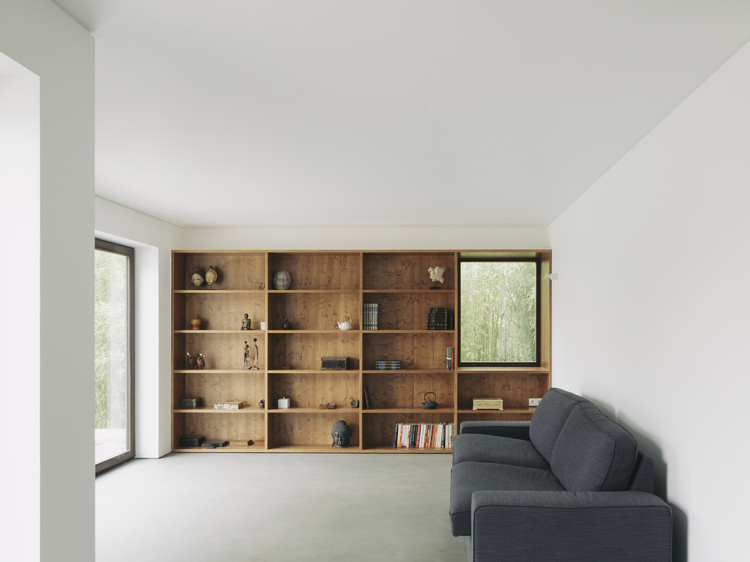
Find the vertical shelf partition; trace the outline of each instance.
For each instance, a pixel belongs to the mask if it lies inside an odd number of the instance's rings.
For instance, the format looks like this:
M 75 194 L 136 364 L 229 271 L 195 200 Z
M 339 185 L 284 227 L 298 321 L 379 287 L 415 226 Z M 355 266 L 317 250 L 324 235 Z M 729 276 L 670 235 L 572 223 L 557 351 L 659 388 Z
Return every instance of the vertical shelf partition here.
M 549 353 L 549 286 L 542 283 L 542 358 L 541 367 L 510 369 L 459 369 L 446 366 L 447 348 L 458 349 L 458 251 L 227 251 L 181 252 L 173 252 L 172 443 L 173 451 L 248 452 L 450 452 L 450 449 L 394 448 L 397 424 L 454 424 L 473 419 L 529 419 L 533 411 L 528 408 L 528 397 L 541 397 L 550 386 Z M 340 419 L 353 429 L 349 448 L 332 447 L 331 428 Z M 505 400 L 505 411 L 472 411 L 472 398 L 497 395 Z M 229 441 L 229 445 L 212 449 L 180 445 L 181 436 L 202 435 L 206 440 Z M 212 265 L 220 275 L 212 286 L 192 284 L 193 267 L 204 271 Z M 450 318 L 440 329 L 428 329 L 428 313 L 437 308 L 450 310 Z M 363 308 L 367 304 L 378 305 L 378 329 L 366 325 Z M 257 368 L 248 369 L 244 359 L 246 343 L 258 347 Z M 346 357 L 346 369 L 323 369 L 322 357 Z M 292 284 L 286 289 L 274 288 L 274 273 L 284 270 L 290 274 Z M 441 287 L 432 289 L 428 267 L 445 267 Z M 188 355 L 205 355 L 205 368 L 199 370 L 188 362 Z M 180 404 L 181 398 L 201 398 L 202 406 L 193 409 Z M 214 409 L 219 402 L 241 402 L 242 409 Z M 382 361 L 398 361 L 398 370 L 383 370 Z M 544 271 L 549 272 L 549 251 L 541 251 Z M 423 409 L 425 399 L 437 400 L 437 409 Z M 289 398 L 289 409 L 279 409 L 278 398 Z M 251 320 L 250 330 L 241 329 L 245 313 Z M 191 329 L 192 317 L 201 319 L 200 329 Z M 351 324 L 348 330 L 338 328 L 344 322 Z

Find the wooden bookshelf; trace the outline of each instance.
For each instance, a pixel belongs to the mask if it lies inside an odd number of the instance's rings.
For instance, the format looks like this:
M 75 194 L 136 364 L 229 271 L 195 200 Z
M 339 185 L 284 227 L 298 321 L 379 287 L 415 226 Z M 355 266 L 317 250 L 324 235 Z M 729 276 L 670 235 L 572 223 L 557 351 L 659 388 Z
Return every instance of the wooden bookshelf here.
M 465 251 L 173 251 L 172 340 L 172 449 L 181 452 L 254 452 L 407 453 L 450 452 L 450 449 L 393 448 L 395 424 L 455 424 L 457 434 L 461 421 L 493 419 L 531 419 L 528 398 L 541 397 L 550 386 L 550 281 L 542 281 L 540 328 L 541 358 L 539 367 L 462 369 L 446 368 L 446 347 L 458 348 L 458 260 Z M 435 306 L 451 310 L 453 324 L 443 330 L 427 330 L 427 312 Z M 201 435 L 208 439 L 233 441 L 231 446 L 212 449 L 179 446 L 180 436 Z M 350 448 L 332 448 L 331 426 L 342 419 L 353 429 Z M 496 395 L 504 400 L 503 411 L 472 411 L 472 398 Z M 219 274 L 214 285 L 196 287 L 191 281 L 194 266 L 204 270 L 212 265 Z M 533 255 L 542 257 L 542 272 L 550 272 L 550 251 L 483 252 L 490 255 Z M 365 329 L 363 306 L 374 303 L 379 306 L 378 330 Z M 325 356 L 347 357 L 346 370 L 322 370 L 321 358 Z M 245 341 L 258 346 L 257 369 L 247 369 L 244 361 Z M 446 268 L 441 289 L 432 289 L 427 268 L 438 265 Z M 291 275 L 291 286 L 283 290 L 274 288 L 274 274 L 283 269 Z M 202 398 L 202 407 L 194 409 L 179 408 L 181 397 Z M 245 407 L 235 410 L 214 410 L 214 402 L 241 401 Z M 205 355 L 205 369 L 189 368 L 187 354 Z M 435 392 L 438 409 L 426 410 L 421 406 L 427 392 Z M 377 370 L 377 361 L 399 360 L 399 370 Z M 349 318 L 353 328 L 342 332 L 336 323 Z M 290 398 L 290 409 L 278 409 L 277 399 Z M 241 329 L 244 313 L 251 319 L 250 331 Z M 201 329 L 192 329 L 191 318 L 201 318 Z M 319 409 L 321 402 L 335 403 L 336 409 Z M 253 445 L 236 445 L 252 439 Z

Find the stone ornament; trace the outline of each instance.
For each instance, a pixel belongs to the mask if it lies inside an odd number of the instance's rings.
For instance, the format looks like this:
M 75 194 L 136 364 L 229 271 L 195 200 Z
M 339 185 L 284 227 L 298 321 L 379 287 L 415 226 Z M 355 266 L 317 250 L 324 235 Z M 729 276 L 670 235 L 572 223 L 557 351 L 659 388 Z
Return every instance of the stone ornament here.
M 291 275 L 288 271 L 284 270 L 280 270 L 275 273 L 273 277 L 273 285 L 276 290 L 287 290 L 291 285 Z

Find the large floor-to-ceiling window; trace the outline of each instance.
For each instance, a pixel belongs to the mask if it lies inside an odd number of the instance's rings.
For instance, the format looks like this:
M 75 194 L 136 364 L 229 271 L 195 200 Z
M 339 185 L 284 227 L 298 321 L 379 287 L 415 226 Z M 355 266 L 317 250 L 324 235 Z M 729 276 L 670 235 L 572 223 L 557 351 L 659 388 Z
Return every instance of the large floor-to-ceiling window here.
M 134 248 L 97 239 L 95 254 L 95 460 L 97 473 L 133 458 L 135 453 L 133 408 L 133 290 Z

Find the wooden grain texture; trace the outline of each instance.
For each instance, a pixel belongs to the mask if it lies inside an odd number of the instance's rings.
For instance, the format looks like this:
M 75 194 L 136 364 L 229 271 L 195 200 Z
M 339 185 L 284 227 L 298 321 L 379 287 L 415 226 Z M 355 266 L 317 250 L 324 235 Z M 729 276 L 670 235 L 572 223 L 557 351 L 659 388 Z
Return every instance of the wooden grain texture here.
M 455 289 L 455 278 L 456 254 L 451 252 L 377 252 L 364 254 L 363 280 L 365 289 L 374 290 L 401 290 L 430 289 L 431 281 L 428 268 L 438 266 L 445 267 L 443 289 Z
M 214 413 L 188 414 L 178 413 L 175 416 L 175 438 L 174 447 L 178 446 L 180 436 L 191 435 L 203 436 L 207 440 L 247 440 L 262 441 L 264 437 L 265 425 L 265 413 L 254 413 L 239 415 L 226 415 Z
M 255 371 L 249 371 L 242 373 L 204 373 L 198 370 L 197 372 L 185 373 L 175 375 L 176 380 L 180 380 L 181 384 L 180 388 L 181 394 L 175 396 L 174 408 L 178 408 L 180 398 L 192 398 L 197 397 L 201 398 L 205 407 L 212 407 L 216 402 L 237 401 L 245 402 L 245 406 L 250 409 L 258 409 L 258 401 L 265 398 L 265 376 L 263 372 Z
M 173 286 L 175 290 L 196 289 L 191 280 L 194 267 L 199 266 L 204 272 L 210 266 L 214 266 L 218 274 L 218 279 L 213 285 L 213 289 L 242 289 L 255 290 L 265 288 L 266 279 L 265 262 L 265 252 L 211 252 L 189 253 L 174 252 L 173 257 Z M 204 284 L 201 288 L 207 291 L 211 290 Z
M 288 271 L 291 276 L 291 284 L 290 289 L 299 290 L 360 290 L 361 256 L 359 252 L 313 252 L 270 253 L 268 259 L 269 264 L 268 281 L 268 289 L 274 289 L 272 281 L 275 272 L 282 270 Z
M 266 307 L 265 293 L 237 294 L 230 294 L 207 291 L 198 293 L 183 293 L 175 295 L 173 313 L 175 329 L 191 329 L 190 321 L 193 316 L 200 318 L 202 322 L 201 330 L 241 330 L 243 314 L 248 314 L 252 329 L 259 329 L 261 321 L 265 321 Z
M 290 398 L 292 408 L 318 408 L 322 402 L 335 403 L 338 409 L 350 407 L 351 399 L 359 399 L 360 393 L 358 371 L 330 371 L 326 372 L 302 373 L 269 373 L 269 408 L 274 409 L 278 398 L 285 397 Z
M 375 362 L 381 360 L 400 360 L 402 369 L 417 370 L 444 370 L 446 366 L 446 350 L 448 346 L 454 345 L 455 337 L 453 332 L 436 331 L 423 334 L 382 334 L 374 331 L 363 333 L 363 363 L 366 370 L 375 369 Z
M 318 413 L 295 413 L 289 412 L 268 414 L 269 426 L 269 447 L 320 445 L 328 447 L 332 444 L 331 429 L 338 420 L 344 420 L 352 429 L 351 443 L 353 447 L 359 447 L 359 416 L 355 413 L 345 413 L 333 411 L 322 411 Z
M 263 337 L 257 333 L 251 332 L 240 332 L 236 334 L 220 334 L 198 331 L 174 335 L 175 369 L 187 369 L 187 352 L 197 357 L 198 353 L 203 353 L 206 358 L 205 368 L 211 370 L 221 369 L 225 370 L 244 369 L 244 349 L 246 340 L 251 347 L 253 343 L 253 338 L 257 338 L 257 343 L 259 350 L 259 366 L 261 370 L 265 369 L 265 342 Z
M 472 410 L 474 398 L 501 398 L 505 409 L 520 408 L 528 408 L 528 398 L 542 397 L 548 389 L 549 379 L 547 373 L 505 372 L 496 372 L 489 371 L 472 373 L 458 372 L 458 396 L 457 405 L 459 410 Z
M 428 313 L 432 307 L 440 307 L 447 308 L 455 314 L 455 291 L 449 290 L 437 290 L 424 293 L 365 293 L 363 302 L 379 304 L 379 330 L 424 330 L 427 326 Z
M 360 293 L 312 293 L 278 292 L 269 294 L 269 330 L 281 330 L 285 320 L 289 320 L 294 330 L 329 330 L 338 329 L 338 323 L 345 314 L 349 316 L 355 330 L 360 329 Z
M 379 373 L 369 373 L 363 374 L 363 386 L 367 388 L 370 405 L 370 409 L 387 408 L 405 409 L 410 408 L 421 408 L 424 401 L 424 394 L 428 392 L 434 392 L 438 398 L 429 398 L 437 401 L 440 408 L 453 408 L 454 403 L 453 382 L 453 373 L 448 371 L 429 373 L 402 373 L 396 371 Z
M 269 334 L 269 362 L 271 370 L 319 370 L 321 366 L 321 357 L 326 356 L 344 356 L 349 358 L 348 370 L 359 370 L 359 334 L 354 334 L 347 332 L 319 333 L 301 333 L 291 332 Z

